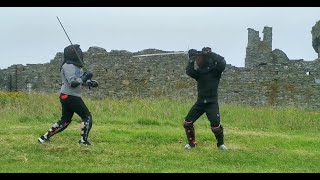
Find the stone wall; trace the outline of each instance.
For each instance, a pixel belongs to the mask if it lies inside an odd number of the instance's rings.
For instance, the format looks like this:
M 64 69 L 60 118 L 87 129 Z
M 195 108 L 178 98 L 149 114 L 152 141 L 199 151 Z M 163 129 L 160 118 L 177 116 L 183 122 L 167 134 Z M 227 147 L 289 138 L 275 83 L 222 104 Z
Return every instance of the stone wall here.
M 284 52 L 278 49 L 272 50 L 272 27 L 265 27 L 263 31 L 264 36 L 261 42 L 258 31 L 248 28 L 248 45 L 246 49 L 245 67 L 236 67 L 228 64 L 225 71 L 222 76 L 219 89 L 220 103 L 232 103 L 259 106 L 267 105 L 278 106 L 293 106 L 316 109 L 320 109 L 320 75 L 319 71 L 320 67 L 320 60 L 306 61 L 302 59 L 296 60 L 290 60 Z M 84 96 L 96 99 L 112 98 L 149 97 L 154 97 L 165 96 L 175 98 L 196 98 L 196 81 L 186 75 L 185 70 L 188 61 L 186 55 L 173 55 L 141 57 L 137 58 L 132 56 L 140 54 L 168 52 L 155 49 L 148 49 L 141 51 L 132 53 L 125 50 L 113 50 L 109 52 L 100 47 L 90 47 L 84 54 L 84 59 L 87 69 L 94 73 L 93 79 L 99 81 L 99 88 L 91 89 L 83 88 Z M 60 89 L 61 83 L 59 71 L 63 56 L 63 52 L 58 52 L 54 58 L 49 63 L 41 64 L 13 65 L 6 69 L 0 70 L 0 77 L 1 90 L 22 91 L 45 92 L 51 92 L 58 93 Z

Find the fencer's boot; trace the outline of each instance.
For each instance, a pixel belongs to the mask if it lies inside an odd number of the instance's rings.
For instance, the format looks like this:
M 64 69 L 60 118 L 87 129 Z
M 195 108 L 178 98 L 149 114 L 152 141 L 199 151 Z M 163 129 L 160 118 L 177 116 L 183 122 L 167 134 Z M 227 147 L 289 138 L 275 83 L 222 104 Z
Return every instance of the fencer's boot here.
M 226 146 L 223 144 L 219 146 L 218 145 L 219 150 L 225 151 L 228 150 Z
M 43 135 L 38 138 L 38 142 L 42 144 L 44 144 L 50 139 L 47 139 L 45 135 Z
M 79 144 L 81 145 L 88 146 L 92 144 L 88 141 L 83 141 L 79 140 Z

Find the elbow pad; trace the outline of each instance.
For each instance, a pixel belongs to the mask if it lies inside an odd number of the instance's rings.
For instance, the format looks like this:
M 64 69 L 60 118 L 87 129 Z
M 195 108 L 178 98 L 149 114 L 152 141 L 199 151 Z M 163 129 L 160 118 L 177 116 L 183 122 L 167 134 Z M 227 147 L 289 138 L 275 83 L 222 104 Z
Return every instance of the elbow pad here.
M 77 81 L 72 81 L 71 83 L 71 87 L 74 88 L 80 85 L 81 84 Z

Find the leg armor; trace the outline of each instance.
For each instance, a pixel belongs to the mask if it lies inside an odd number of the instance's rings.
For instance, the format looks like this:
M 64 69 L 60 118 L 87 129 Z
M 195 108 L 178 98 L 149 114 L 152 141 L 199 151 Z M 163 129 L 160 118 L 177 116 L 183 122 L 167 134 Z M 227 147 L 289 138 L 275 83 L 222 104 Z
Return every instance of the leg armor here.
M 92 118 L 91 113 L 87 118 L 83 118 L 81 124 L 81 142 L 87 142 L 88 136 L 92 126 Z
M 195 131 L 194 126 L 192 121 L 185 121 L 184 123 L 184 127 L 186 131 L 186 134 L 188 142 L 191 147 L 195 147 L 196 146 L 195 135 Z
M 45 139 L 48 139 L 54 135 L 58 133 L 63 131 L 63 130 L 67 128 L 70 123 L 71 122 L 64 122 L 60 120 L 58 122 L 53 124 L 51 128 L 49 130 L 44 136 Z
M 223 128 L 221 124 L 217 125 L 211 125 L 211 129 L 215 136 L 217 141 L 217 145 L 218 147 L 223 144 L 224 144 L 224 135 Z

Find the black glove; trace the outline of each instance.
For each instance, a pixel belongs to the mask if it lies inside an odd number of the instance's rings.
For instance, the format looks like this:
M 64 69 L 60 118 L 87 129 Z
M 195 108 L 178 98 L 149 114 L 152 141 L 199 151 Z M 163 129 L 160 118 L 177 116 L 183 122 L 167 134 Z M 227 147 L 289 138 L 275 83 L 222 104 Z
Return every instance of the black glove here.
M 190 49 L 188 52 L 189 57 L 196 56 L 198 55 L 198 51 L 194 49 Z
M 98 82 L 94 80 L 91 80 L 87 82 L 87 85 L 90 87 L 94 87 L 92 88 L 97 87 L 98 87 Z
M 190 49 L 188 52 L 188 54 L 190 62 L 194 62 L 196 58 L 196 56 L 200 53 L 198 51 L 194 49 Z
M 93 74 L 90 72 L 84 72 L 84 73 L 81 77 L 82 81 L 85 82 L 93 77 Z

